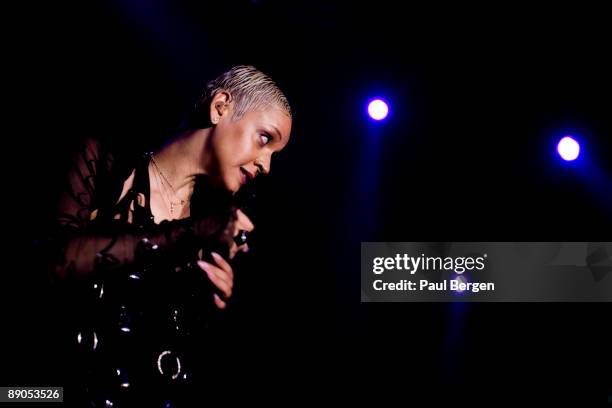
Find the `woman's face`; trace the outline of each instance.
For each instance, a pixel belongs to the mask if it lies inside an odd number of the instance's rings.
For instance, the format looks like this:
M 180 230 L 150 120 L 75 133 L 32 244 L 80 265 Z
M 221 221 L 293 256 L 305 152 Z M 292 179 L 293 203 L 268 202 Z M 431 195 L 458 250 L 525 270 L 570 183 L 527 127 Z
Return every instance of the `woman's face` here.
M 218 123 L 213 126 L 211 135 L 212 159 L 208 174 L 223 185 L 229 191 L 236 192 L 242 186 L 260 173 L 269 173 L 272 154 L 283 149 L 289 141 L 292 121 L 284 111 L 276 107 L 270 107 L 265 110 L 258 110 L 246 112 L 238 121 L 232 121 L 232 108 L 219 118 Z

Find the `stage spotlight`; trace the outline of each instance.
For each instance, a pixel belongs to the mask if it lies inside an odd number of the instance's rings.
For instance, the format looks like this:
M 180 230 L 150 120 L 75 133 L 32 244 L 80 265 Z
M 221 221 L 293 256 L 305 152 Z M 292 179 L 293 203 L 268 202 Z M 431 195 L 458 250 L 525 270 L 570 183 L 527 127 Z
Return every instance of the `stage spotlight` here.
M 458 275 L 455 280 L 460 284 L 464 284 L 468 282 L 465 276 L 461 275 Z M 463 290 L 466 290 L 460 287 L 456 289 L 455 288 L 455 292 L 459 294 L 465 291 Z
M 568 161 L 572 161 L 576 159 L 579 155 L 580 151 L 580 147 L 577 141 L 570 136 L 565 136 L 558 142 L 557 149 L 558 153 L 564 160 Z
M 379 98 L 377 98 L 370 101 L 368 105 L 368 113 L 373 120 L 379 121 L 384 119 L 387 117 L 389 110 L 388 104 L 383 100 Z

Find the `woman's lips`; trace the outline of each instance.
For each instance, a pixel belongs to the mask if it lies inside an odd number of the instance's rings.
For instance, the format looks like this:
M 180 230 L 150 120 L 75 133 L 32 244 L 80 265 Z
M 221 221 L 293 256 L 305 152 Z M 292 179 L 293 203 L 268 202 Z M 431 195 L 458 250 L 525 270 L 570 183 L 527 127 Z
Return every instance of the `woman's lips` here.
M 245 169 L 241 167 L 240 166 L 241 176 L 241 182 L 243 185 L 252 180 L 253 178 L 252 174 L 250 173 Z

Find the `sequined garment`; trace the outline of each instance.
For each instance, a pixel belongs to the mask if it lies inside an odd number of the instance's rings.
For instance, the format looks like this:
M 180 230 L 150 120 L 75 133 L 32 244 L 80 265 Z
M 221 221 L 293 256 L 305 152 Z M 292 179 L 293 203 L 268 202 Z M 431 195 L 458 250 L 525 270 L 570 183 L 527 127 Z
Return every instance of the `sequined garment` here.
M 180 405 L 192 384 L 205 377 L 207 345 L 217 312 L 212 301 L 213 286 L 194 263 L 200 257 L 207 257 L 212 249 L 224 253 L 224 248 L 220 243 L 220 235 L 235 211 L 231 196 L 211 188 L 204 179 L 197 180 L 190 204 L 191 217 L 185 219 L 155 224 L 149 205 L 149 184 L 148 169 L 150 153 L 128 158 L 113 154 L 98 141 L 87 140 L 75 156 L 59 201 L 51 241 L 53 256 L 49 263 L 50 274 L 63 286 L 74 307 L 70 311 L 75 368 L 72 373 L 80 393 L 77 405 L 94 407 L 145 406 L 171 407 Z M 120 199 L 124 182 L 133 173 L 133 187 Z

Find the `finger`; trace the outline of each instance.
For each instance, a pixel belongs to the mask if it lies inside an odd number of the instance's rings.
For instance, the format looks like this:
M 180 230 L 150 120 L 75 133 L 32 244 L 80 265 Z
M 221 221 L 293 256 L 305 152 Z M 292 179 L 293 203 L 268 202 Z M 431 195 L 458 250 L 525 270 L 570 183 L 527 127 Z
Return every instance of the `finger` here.
M 205 272 L 210 272 L 220 279 L 227 283 L 231 289 L 233 286 L 233 277 L 229 273 L 215 265 L 204 261 L 198 261 L 198 263 Z
M 233 279 L 233 270 L 231 266 L 222 256 L 215 252 L 211 252 L 211 254 L 217 265 L 221 268 Z
M 216 305 L 218 308 L 223 310 L 224 309 L 228 306 L 227 305 L 217 294 L 214 294 L 213 297 L 214 297 L 214 301 Z
M 236 230 L 234 235 L 237 235 L 238 231 L 242 230 L 246 230 L 248 232 L 252 232 L 254 229 L 254 225 L 253 223 L 247 215 L 239 209 L 237 211 L 237 218 L 235 224 L 235 226 Z
M 232 260 L 238 252 L 238 246 L 235 244 L 237 243 L 232 243 L 232 244 L 229 251 L 229 259 Z
M 239 252 L 243 252 L 247 253 L 249 250 L 248 244 L 243 244 L 239 246 L 238 246 L 234 243 L 230 248 L 229 255 L 229 259 L 232 260 Z
M 213 265 L 206 263 L 202 261 L 198 261 L 198 265 L 205 271 L 208 277 L 215 286 L 224 294 L 226 298 L 230 298 L 232 291 L 232 287 L 230 283 L 216 274 L 216 272 L 222 271 L 218 268 Z M 215 267 L 219 271 L 214 271 Z

